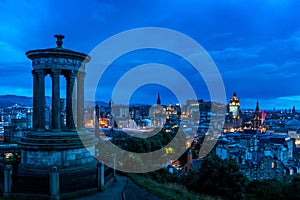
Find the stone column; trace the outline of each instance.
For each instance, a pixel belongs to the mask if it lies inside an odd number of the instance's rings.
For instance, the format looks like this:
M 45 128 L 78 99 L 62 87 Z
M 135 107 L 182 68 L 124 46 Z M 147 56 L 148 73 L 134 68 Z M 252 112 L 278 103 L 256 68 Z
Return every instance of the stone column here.
M 44 131 L 45 129 L 45 77 L 46 73 L 45 71 L 40 69 L 41 70 L 37 70 L 38 78 L 38 91 L 36 95 L 37 99 L 36 99 L 38 110 L 38 116 L 37 114 L 38 120 L 37 118 L 38 125 L 37 130 L 40 131 Z
M 61 129 L 65 128 L 64 119 L 64 112 L 63 114 L 64 108 L 64 99 L 60 99 L 60 125 Z
M 38 125 L 38 112 L 39 114 L 37 102 L 38 96 L 38 75 L 36 70 L 32 70 L 33 82 L 33 107 L 32 124 L 32 129 L 35 130 L 37 129 Z
M 113 154 L 113 175 L 115 179 L 116 177 L 116 154 Z
M 4 168 L 4 193 L 11 193 L 12 181 L 12 166 L 10 165 L 6 165 Z
M 50 196 L 54 197 L 55 200 L 55 196 L 58 196 L 59 194 L 59 174 L 56 166 L 54 166 L 50 171 Z
M 103 190 L 104 188 L 104 163 L 100 161 L 100 162 L 97 163 L 97 187 L 99 190 Z
M 73 98 L 72 100 L 73 95 L 73 91 L 75 80 L 75 73 L 74 71 L 70 71 L 65 75 L 67 84 L 66 101 L 66 125 L 67 129 L 71 130 L 75 130 L 75 126 L 74 121 L 72 109 L 73 105 Z
M 95 137 L 98 138 L 99 138 L 99 118 L 100 116 L 99 107 L 97 104 L 95 107 Z
M 60 130 L 60 78 L 61 70 L 55 69 L 56 70 L 52 70 L 51 76 L 52 80 L 52 130 L 55 132 L 59 132 Z
M 82 130 L 80 129 L 84 128 L 84 81 L 85 73 L 83 72 L 78 72 L 77 75 L 77 130 Z

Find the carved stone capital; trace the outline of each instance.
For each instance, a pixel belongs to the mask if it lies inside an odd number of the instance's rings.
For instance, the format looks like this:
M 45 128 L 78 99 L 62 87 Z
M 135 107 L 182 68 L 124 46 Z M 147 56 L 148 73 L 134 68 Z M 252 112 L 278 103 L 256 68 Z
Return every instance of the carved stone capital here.
M 44 78 L 46 75 L 47 74 L 45 70 L 41 69 L 37 69 L 36 72 L 39 78 Z
M 76 71 L 72 70 L 69 70 L 65 72 L 64 75 L 67 79 L 75 79 L 76 75 Z
M 35 78 L 39 77 L 38 76 L 38 74 L 36 70 L 32 70 L 31 73 L 32 71 L 32 76 Z
M 51 78 L 58 77 L 61 75 L 61 70 L 59 69 L 52 69 L 51 72 L 51 77 L 53 77 Z
M 9 170 L 7 171 L 12 170 L 12 165 L 5 165 L 5 170 Z
M 98 167 L 102 167 L 104 164 L 104 162 L 100 161 L 98 162 L 97 162 L 96 166 Z
M 52 173 L 58 172 L 58 168 L 55 166 L 53 166 L 50 170 L 51 174 Z
M 77 74 L 77 79 L 84 79 L 86 75 L 86 74 L 87 73 L 78 71 Z

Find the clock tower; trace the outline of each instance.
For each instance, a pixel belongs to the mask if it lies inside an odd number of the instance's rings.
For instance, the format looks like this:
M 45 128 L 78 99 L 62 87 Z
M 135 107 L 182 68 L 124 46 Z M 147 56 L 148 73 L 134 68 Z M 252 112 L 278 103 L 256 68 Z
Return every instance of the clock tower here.
M 232 132 L 241 130 L 242 120 L 240 114 L 240 101 L 238 97 L 237 99 L 237 95 L 236 92 L 234 92 L 232 97 L 231 97 L 227 108 L 228 110 L 227 116 L 226 117 L 226 121 L 224 125 L 224 132 Z
M 229 107 L 229 113 L 233 114 L 232 115 L 232 118 L 235 119 L 239 119 L 240 117 L 239 113 L 240 103 L 238 97 L 237 99 L 236 91 L 235 93 L 234 91 L 233 96 L 234 97 L 230 98 Z

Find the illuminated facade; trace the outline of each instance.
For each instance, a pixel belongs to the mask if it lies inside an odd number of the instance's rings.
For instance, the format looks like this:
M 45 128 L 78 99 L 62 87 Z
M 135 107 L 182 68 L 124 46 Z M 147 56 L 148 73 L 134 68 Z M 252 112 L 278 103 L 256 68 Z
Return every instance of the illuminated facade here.
M 233 94 L 233 96 L 234 97 L 230 98 L 229 107 L 229 113 L 233 114 L 232 115 L 232 118 L 235 119 L 240 119 L 239 111 L 240 105 L 239 98 L 238 100 L 237 96 L 235 91 Z
M 260 128 L 261 124 L 261 115 L 259 109 L 259 104 L 257 100 L 256 107 L 254 118 L 254 122 L 253 125 L 254 123 L 254 128 L 256 129 Z
M 156 105 L 152 106 L 149 111 L 149 115 L 152 122 L 153 127 L 159 128 L 158 127 L 162 128 L 166 122 L 166 108 L 164 108 L 161 104 L 160 94 L 158 91 L 157 102 L 156 100 Z
M 242 120 L 240 114 L 240 102 L 239 97 L 238 99 L 235 91 L 230 99 L 228 106 L 228 112 L 224 126 L 224 132 L 233 132 L 237 130 L 241 130 Z

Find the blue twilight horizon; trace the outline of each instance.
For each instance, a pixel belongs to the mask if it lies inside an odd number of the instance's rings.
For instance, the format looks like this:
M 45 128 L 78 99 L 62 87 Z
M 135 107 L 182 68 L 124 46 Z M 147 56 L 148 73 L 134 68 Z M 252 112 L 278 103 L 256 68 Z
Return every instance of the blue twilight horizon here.
M 199 1 L 195 0 L 185 1 L 181 0 L 169 1 L 120 1 L 91 0 L 85 1 L 66 1 L 50 0 L 46 1 L 30 0 L 18 1 L 0 0 L 0 55 L 0 64 L 1 74 L 0 95 L 9 94 L 32 96 L 31 61 L 25 57 L 25 52 L 32 49 L 55 47 L 55 41 L 53 35 L 58 33 L 66 36 L 63 47 L 88 54 L 100 43 L 109 37 L 123 31 L 130 29 L 142 27 L 162 27 L 175 30 L 187 35 L 195 40 L 204 47 L 216 64 L 223 78 L 228 100 L 235 91 L 241 101 L 241 108 L 255 108 L 255 102 L 259 101 L 261 109 L 277 109 L 292 108 L 295 104 L 297 111 L 300 106 L 300 11 L 300 1 L 294 0 L 257 0 L 249 1 L 227 0 L 207 0 Z M 177 57 L 166 52 L 146 51 L 123 56 L 114 62 L 112 67 L 108 69 L 102 80 L 104 86 L 97 92 L 97 99 L 104 101 L 109 101 L 111 87 L 123 73 L 131 67 L 136 65 L 154 61 L 169 65 L 177 69 L 190 79 L 199 98 L 209 100 L 207 89 L 200 76 L 195 78 L 189 65 Z M 147 85 L 137 90 L 132 97 L 132 103 L 140 103 L 155 104 L 158 90 L 163 104 L 175 103 L 176 99 L 167 88 L 156 85 Z M 49 76 L 46 81 L 46 95 L 51 95 L 51 87 Z M 64 95 L 63 83 L 62 79 L 62 95 Z

